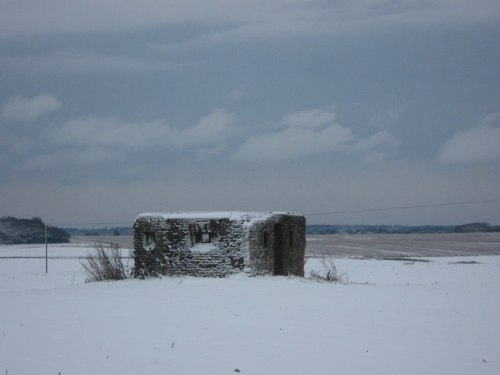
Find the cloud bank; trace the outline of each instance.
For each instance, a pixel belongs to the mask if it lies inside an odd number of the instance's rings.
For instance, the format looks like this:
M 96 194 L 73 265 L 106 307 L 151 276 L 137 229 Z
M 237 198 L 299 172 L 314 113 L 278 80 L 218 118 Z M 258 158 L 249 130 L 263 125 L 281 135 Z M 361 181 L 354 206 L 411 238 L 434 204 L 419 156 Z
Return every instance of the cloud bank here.
M 494 161 L 500 159 L 500 111 L 489 115 L 484 119 L 480 125 L 467 130 L 455 133 L 444 145 L 440 151 L 438 157 L 439 162 L 443 164 L 457 164 Z
M 490 0 L 480 0 L 473 2 L 462 0 L 407 1 L 367 0 L 337 1 L 253 0 L 233 1 L 221 0 L 162 2 L 151 0 L 138 1 L 134 0 L 88 0 L 84 2 L 76 0 L 67 0 L 63 2 L 55 0 L 47 0 L 42 2 L 35 0 L 25 0 L 20 12 L 16 2 L 7 2 L 3 4 L 0 16 L 0 34 L 4 37 L 12 37 L 55 33 L 135 30 L 171 24 L 204 24 L 227 25 L 227 30 L 223 32 L 216 32 L 204 38 L 204 42 L 245 37 L 259 37 L 301 35 L 326 35 L 357 32 L 401 24 L 422 25 L 448 23 L 495 22 L 499 20 L 498 3 Z
M 45 144 L 50 145 L 50 148 L 27 160 L 24 165 L 30 169 L 37 168 L 59 168 L 67 164 L 88 165 L 107 164 L 119 161 L 127 156 L 142 151 L 143 155 L 153 152 L 185 151 L 202 156 L 209 156 L 227 151 L 226 141 L 238 133 L 235 114 L 223 109 L 217 109 L 202 118 L 194 125 L 183 128 L 172 127 L 164 120 L 148 122 L 126 122 L 113 118 L 91 117 L 72 119 L 59 126 L 54 126 L 47 132 Z
M 169 127 L 165 124 L 161 122 L 141 123 L 124 123 L 112 118 L 111 119 L 94 117 L 71 120 L 59 128 L 53 130 L 50 138 L 52 142 L 60 145 L 73 146 L 91 146 L 114 147 L 122 147 L 140 149 L 156 145 L 169 139 L 172 133 Z
M 195 159 L 206 159 L 220 154 L 237 161 L 252 162 L 287 162 L 322 155 L 334 154 L 348 158 L 361 159 L 373 161 L 385 159 L 392 155 L 399 144 L 399 140 L 386 129 L 363 138 L 356 137 L 352 129 L 338 123 L 334 112 L 330 110 L 314 109 L 296 112 L 283 116 L 281 120 L 257 127 L 245 126 L 236 114 L 225 109 L 219 108 L 202 117 L 195 123 L 184 128 L 171 126 L 164 119 L 147 122 L 128 122 L 117 119 L 92 116 L 67 120 L 60 124 L 50 124 L 41 135 L 25 135 L 23 140 L 34 146 L 20 151 L 26 155 L 23 165 L 29 169 L 40 168 L 61 168 L 67 165 L 91 165 L 115 163 L 127 156 L 141 153 L 142 157 L 171 153 L 190 155 Z M 11 118 L 22 115 L 26 117 L 34 118 L 55 109 L 60 103 L 52 96 L 47 94 L 30 100 L 22 99 L 23 105 L 16 104 L 17 111 L 7 112 Z M 29 116 L 24 112 L 19 112 L 21 107 L 25 109 L 30 107 Z M 44 142 L 40 143 L 33 137 L 44 136 Z
M 373 153 L 388 155 L 384 150 L 396 147 L 399 143 L 395 136 L 384 130 L 365 139 L 356 140 L 351 129 L 335 122 L 336 114 L 328 110 L 314 109 L 313 110 L 303 111 L 284 116 L 278 125 L 284 129 L 272 133 L 250 137 L 239 146 L 233 157 L 239 160 L 259 162 L 293 160 L 308 156 L 330 153 L 351 154 L 362 154 L 368 159 L 376 160 L 376 158 L 369 156 Z

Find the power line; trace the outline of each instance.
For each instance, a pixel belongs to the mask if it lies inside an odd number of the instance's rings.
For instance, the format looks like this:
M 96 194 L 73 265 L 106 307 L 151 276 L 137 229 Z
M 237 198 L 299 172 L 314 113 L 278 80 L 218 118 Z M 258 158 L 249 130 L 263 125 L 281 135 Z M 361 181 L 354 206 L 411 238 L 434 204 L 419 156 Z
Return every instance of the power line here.
M 499 202 L 500 198 L 495 199 L 489 199 L 470 201 L 452 202 L 429 204 L 416 205 L 402 206 L 386 207 L 363 209 L 320 212 L 315 212 L 303 213 L 303 215 L 308 216 L 333 215 L 351 214 L 362 213 L 378 212 L 425 208 L 441 207 L 490 203 L 495 202 Z M 131 222 L 118 222 L 80 222 L 64 223 L 66 224 L 51 222 L 45 224 L 50 225 L 57 225 L 67 227 L 97 226 L 102 225 L 113 227 L 127 226 L 129 227 L 133 226 Z
M 337 211 L 325 212 L 303 213 L 307 216 L 320 215 L 336 215 L 358 213 L 364 213 L 375 212 L 390 211 L 410 209 L 427 208 L 437 207 L 452 206 L 462 205 L 477 204 L 496 202 L 500 201 L 500 197 L 496 199 L 491 199 L 471 201 L 453 202 L 443 203 L 429 204 L 406 206 L 387 207 L 381 208 L 364 209 L 352 210 L 347 210 Z

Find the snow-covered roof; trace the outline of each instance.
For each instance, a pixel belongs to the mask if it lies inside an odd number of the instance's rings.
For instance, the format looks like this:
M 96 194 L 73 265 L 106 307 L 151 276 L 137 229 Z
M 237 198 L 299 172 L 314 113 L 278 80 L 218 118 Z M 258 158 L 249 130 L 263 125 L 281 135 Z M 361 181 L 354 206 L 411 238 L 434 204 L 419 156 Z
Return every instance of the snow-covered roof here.
M 252 221 L 257 220 L 264 220 L 274 215 L 290 215 L 297 216 L 300 214 L 288 212 L 252 212 L 230 211 L 203 211 L 201 212 L 188 212 L 148 213 L 142 213 L 138 215 L 136 219 L 151 218 L 174 219 L 219 219 L 226 218 L 232 220 Z

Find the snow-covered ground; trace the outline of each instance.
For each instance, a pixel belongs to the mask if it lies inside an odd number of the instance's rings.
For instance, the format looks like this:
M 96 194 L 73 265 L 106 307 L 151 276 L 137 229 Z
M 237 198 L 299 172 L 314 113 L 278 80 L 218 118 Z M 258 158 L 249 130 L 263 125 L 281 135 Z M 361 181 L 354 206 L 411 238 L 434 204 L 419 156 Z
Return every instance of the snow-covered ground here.
M 86 254 L 88 248 L 71 245 L 49 246 L 49 273 L 45 275 L 45 246 L 0 246 L 0 374 L 236 374 L 500 374 L 500 256 L 488 256 L 440 258 L 418 258 L 429 262 L 345 259 L 336 260 L 337 269 L 348 274 L 350 285 L 322 283 L 299 278 L 234 276 L 226 279 L 169 278 L 85 284 L 78 257 Z M 321 269 L 318 259 L 308 259 L 307 271 Z M 11 258 L 21 255 L 33 258 Z

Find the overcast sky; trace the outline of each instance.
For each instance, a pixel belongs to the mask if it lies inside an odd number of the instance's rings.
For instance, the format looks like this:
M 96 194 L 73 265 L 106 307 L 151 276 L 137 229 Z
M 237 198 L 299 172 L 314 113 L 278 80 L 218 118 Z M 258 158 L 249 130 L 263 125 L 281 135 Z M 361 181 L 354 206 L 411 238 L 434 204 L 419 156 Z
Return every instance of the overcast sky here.
M 500 199 L 500 3 L 496 0 L 247 0 L 162 1 L 104 0 L 0 0 L 0 216 L 41 217 L 49 223 L 78 226 L 128 224 L 141 212 L 206 210 L 297 211 L 308 214 Z M 500 201 L 486 203 L 332 215 L 308 215 L 308 223 L 359 224 L 459 224 L 478 220 L 500 225 Z

